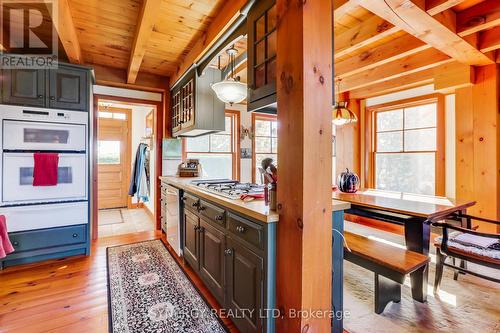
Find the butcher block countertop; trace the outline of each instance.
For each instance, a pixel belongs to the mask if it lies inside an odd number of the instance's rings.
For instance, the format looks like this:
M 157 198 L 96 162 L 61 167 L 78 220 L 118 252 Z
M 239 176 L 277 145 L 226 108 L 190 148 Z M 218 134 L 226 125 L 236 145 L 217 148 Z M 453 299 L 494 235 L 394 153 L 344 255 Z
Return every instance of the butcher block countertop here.
M 275 211 L 271 210 L 265 204 L 263 200 L 256 200 L 248 202 L 241 200 L 230 199 L 207 192 L 190 183 L 193 181 L 201 178 L 186 178 L 171 176 L 160 176 L 160 180 L 175 187 L 186 191 L 199 197 L 220 205 L 246 216 L 250 217 L 262 222 L 269 223 L 274 223 L 279 221 L 279 214 Z M 348 209 L 350 208 L 350 203 L 334 200 L 332 202 L 333 206 L 331 210 L 336 211 Z

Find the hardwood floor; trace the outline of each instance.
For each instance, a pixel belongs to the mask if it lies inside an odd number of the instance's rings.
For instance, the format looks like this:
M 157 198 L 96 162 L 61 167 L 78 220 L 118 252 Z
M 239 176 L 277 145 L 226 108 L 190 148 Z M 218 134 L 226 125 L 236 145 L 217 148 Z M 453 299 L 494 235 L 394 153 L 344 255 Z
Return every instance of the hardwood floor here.
M 92 244 L 91 256 L 47 261 L 42 263 L 26 265 L 8 268 L 0 272 L 0 332 L 32 333 L 49 332 L 69 332 L 73 333 L 84 332 L 108 332 L 108 316 L 106 258 L 106 247 L 132 243 L 152 239 L 164 239 L 157 230 L 138 233 L 102 238 Z M 187 274 L 201 293 L 208 301 L 213 308 L 220 309 L 218 304 L 191 269 L 181 263 Z M 229 319 L 222 319 L 232 333 L 238 331 Z

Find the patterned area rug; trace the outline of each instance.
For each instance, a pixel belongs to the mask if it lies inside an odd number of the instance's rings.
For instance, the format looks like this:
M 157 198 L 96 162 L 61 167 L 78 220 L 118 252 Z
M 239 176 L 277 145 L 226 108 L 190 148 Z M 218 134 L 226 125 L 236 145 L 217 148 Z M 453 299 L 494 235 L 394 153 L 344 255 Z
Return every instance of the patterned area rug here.
M 144 242 L 108 248 L 107 252 L 108 266 L 108 280 L 110 311 L 110 332 L 138 332 L 145 333 L 149 332 L 204 333 L 220 333 L 227 332 L 211 309 L 186 276 L 160 240 L 153 240 Z
M 440 293 L 434 296 L 432 289 L 435 273 L 435 251 L 431 246 L 431 260 L 428 287 L 428 301 L 424 304 L 414 301 L 411 297 L 410 282 L 408 277 L 402 289 L 402 299 L 400 303 L 389 303 L 382 314 L 378 315 L 373 312 L 374 294 L 374 276 L 372 272 L 344 260 L 344 310 L 350 312 L 344 323 L 344 328 L 351 333 L 378 332 L 382 333 L 419 332 L 434 332 L 467 333 L 471 332 L 492 333 L 500 333 L 500 285 L 471 275 L 460 275 L 457 281 L 453 280 L 453 270 L 445 267 Z M 391 243 L 395 246 L 404 244 L 404 237 L 346 222 L 346 230 Z M 469 268 L 499 278 L 499 271 L 486 269 L 476 265 L 469 264 Z

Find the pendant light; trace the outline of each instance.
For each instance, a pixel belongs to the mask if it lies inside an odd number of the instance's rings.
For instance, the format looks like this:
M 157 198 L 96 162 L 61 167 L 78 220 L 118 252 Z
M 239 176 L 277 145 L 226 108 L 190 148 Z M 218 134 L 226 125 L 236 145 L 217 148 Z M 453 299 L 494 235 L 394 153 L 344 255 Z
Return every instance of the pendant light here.
M 229 59 L 228 64 L 230 71 L 229 77 L 222 81 L 212 84 L 212 88 L 220 100 L 225 103 L 229 103 L 231 105 L 242 102 L 247 96 L 247 89 L 246 84 L 239 82 L 239 78 L 234 77 L 235 62 L 235 58 L 238 52 L 233 46 L 226 51 Z
M 355 122 L 357 122 L 358 118 L 354 113 L 347 108 L 349 102 L 345 101 L 337 101 L 337 98 L 335 98 L 332 114 L 332 121 L 334 125 L 339 126 Z M 337 82 L 337 92 L 341 91 L 340 90 L 340 78 Z M 334 98 L 336 95 L 334 93 Z

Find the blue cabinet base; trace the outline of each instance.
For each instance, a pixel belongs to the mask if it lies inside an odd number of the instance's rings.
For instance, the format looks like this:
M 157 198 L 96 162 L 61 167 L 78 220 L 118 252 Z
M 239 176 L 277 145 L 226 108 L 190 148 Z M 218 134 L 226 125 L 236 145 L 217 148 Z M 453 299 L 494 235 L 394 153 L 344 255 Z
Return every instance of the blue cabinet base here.
M 9 233 L 9 237 L 16 251 L 0 260 L 0 269 L 16 265 L 38 262 L 51 259 L 55 259 L 79 255 L 90 255 L 90 243 L 88 227 L 87 225 L 70 226 Z

